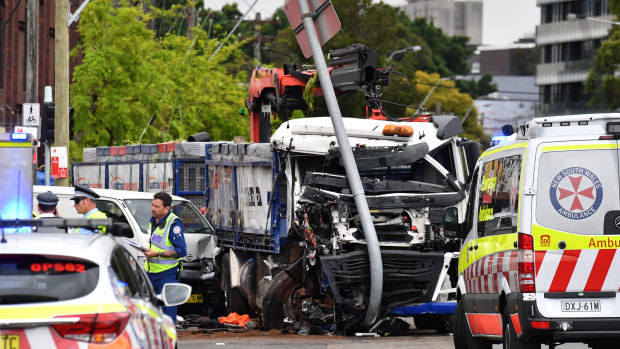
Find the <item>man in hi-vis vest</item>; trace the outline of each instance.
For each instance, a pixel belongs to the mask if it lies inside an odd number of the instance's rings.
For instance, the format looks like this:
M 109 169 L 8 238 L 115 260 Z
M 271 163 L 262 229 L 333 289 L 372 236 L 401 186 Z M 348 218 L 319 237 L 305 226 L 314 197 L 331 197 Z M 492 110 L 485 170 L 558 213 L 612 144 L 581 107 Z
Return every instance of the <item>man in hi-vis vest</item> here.
M 83 214 L 83 218 L 90 219 L 106 219 L 107 215 L 103 212 L 99 211 L 96 205 L 96 201 L 100 196 L 89 188 L 85 188 L 77 186 L 74 187 L 74 196 L 70 198 L 74 203 L 74 207 L 79 214 Z M 92 230 L 84 228 L 79 228 L 70 232 L 71 233 L 79 235 L 88 235 L 94 233 Z M 97 230 L 100 233 L 106 233 L 106 226 L 99 226 Z
M 162 191 L 155 194 L 152 203 L 152 217 L 150 221 L 149 230 L 151 234 L 149 249 L 143 253 L 147 258 L 145 265 L 145 269 L 150 280 L 155 290 L 158 294 L 162 291 L 164 284 L 177 282 L 177 270 L 179 270 L 181 258 L 186 255 L 186 245 L 183 233 L 183 225 L 181 219 L 171 212 L 172 199 L 170 195 Z M 176 323 L 177 307 L 163 307 L 163 311 Z

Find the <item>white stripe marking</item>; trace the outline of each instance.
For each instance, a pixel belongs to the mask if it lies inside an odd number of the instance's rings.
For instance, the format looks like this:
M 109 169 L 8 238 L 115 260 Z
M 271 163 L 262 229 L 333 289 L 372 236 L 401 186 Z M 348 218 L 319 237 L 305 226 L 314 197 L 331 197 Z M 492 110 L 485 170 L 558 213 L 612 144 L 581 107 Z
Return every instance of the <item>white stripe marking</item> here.
M 535 280 L 536 284 L 536 292 L 547 292 L 549 289 L 555 275 L 562 256 L 563 254 L 563 250 L 548 250 L 545 255 L 543 262 L 539 267 L 539 271 Z
M 571 278 L 566 291 L 571 292 L 579 292 L 584 290 L 587 281 L 592 271 L 592 267 L 594 266 L 594 262 L 599 251 L 595 249 L 583 249 L 580 254 L 576 265 L 571 276 Z M 593 271 L 598 273 L 607 272 L 606 271 L 598 271 Z

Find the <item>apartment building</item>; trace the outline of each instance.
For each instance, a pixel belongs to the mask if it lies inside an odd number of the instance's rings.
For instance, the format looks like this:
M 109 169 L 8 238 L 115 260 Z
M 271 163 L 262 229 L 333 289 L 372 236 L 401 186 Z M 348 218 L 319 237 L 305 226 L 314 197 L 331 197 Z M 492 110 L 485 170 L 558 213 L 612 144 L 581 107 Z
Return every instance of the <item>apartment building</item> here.
M 450 36 L 466 36 L 470 38 L 469 45 L 474 46 L 482 45 L 482 12 L 483 8 L 482 1 L 478 0 L 408 0 L 408 3 L 400 8 L 412 21 L 416 18 L 423 17 L 440 29 L 446 34 Z
M 610 24 L 598 22 L 591 19 L 613 19 L 608 10 L 607 0 L 536 0 L 541 12 L 541 24 L 537 27 L 536 42 L 540 56 L 539 63 L 536 68 L 536 77 L 535 82 L 539 89 L 539 109 L 537 113 L 541 115 L 556 115 L 595 112 L 605 110 L 600 106 L 592 106 L 588 104 L 592 96 L 585 93 L 584 83 L 587 79 L 596 51 L 607 37 Z

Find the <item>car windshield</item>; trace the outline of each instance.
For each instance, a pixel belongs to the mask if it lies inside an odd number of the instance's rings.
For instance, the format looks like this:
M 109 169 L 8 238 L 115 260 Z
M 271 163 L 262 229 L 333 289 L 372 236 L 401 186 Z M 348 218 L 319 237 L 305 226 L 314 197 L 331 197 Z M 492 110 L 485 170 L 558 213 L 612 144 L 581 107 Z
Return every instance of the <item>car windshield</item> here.
M 201 233 L 202 234 L 212 234 L 213 230 L 201 214 L 190 202 L 177 200 L 173 200 L 172 203 L 171 211 L 182 220 L 185 234 Z M 127 206 L 133 215 L 135 219 L 144 233 L 148 233 L 149 222 L 152 216 L 151 209 L 151 199 L 128 199 L 124 201 Z
M 88 261 L 76 258 L 63 256 L 39 255 L 8 254 L 0 256 L 0 304 L 21 304 L 28 303 L 62 301 L 85 296 L 94 290 L 98 282 L 99 276 L 99 269 L 98 265 Z

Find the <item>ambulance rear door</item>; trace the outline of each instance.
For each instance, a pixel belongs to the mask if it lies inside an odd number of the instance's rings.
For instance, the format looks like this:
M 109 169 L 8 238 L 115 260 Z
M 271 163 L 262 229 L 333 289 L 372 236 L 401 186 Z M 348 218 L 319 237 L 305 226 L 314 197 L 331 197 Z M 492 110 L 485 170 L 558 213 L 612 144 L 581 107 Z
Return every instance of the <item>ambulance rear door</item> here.
M 617 141 L 593 139 L 589 141 L 543 142 L 536 147 L 536 164 L 534 168 L 534 194 L 531 231 L 534 239 L 536 303 L 541 314 L 548 318 L 605 317 L 620 317 L 620 299 L 616 298 L 620 284 L 620 253 L 616 253 L 620 245 L 619 153 Z

